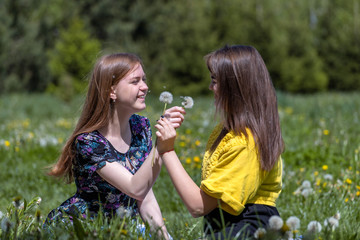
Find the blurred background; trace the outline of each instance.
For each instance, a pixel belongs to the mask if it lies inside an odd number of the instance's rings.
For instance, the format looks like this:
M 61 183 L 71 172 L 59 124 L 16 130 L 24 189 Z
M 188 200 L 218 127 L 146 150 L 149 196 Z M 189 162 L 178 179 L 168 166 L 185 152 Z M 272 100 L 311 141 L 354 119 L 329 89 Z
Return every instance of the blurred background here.
M 80 0 L 76 1 L 60 0 L 0 0 L 0 94 L 45 92 L 56 95 L 65 100 L 70 100 L 75 96 L 86 91 L 87 77 L 96 59 L 102 55 L 115 52 L 132 52 L 137 54 L 143 59 L 151 91 L 156 94 L 167 88 L 175 94 L 198 95 L 208 95 L 209 76 L 203 57 L 208 53 L 227 44 L 251 45 L 256 47 L 265 60 L 276 88 L 280 91 L 295 93 L 312 93 L 322 91 L 349 91 L 360 90 L 360 0 L 222 0 L 186 0 L 180 1 L 158 0 L 101 0 Z

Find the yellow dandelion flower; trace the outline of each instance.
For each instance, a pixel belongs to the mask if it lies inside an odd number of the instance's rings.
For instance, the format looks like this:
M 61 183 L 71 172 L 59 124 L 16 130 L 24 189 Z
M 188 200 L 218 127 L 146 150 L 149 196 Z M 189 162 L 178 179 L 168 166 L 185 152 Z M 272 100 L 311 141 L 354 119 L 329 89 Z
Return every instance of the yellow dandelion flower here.
M 200 157 L 196 156 L 193 158 L 194 162 L 198 163 L 196 162 L 200 162 Z
M 166 218 L 164 216 L 163 219 L 164 223 L 166 220 Z
M 321 182 L 321 180 L 322 179 L 318 178 L 316 180 L 316 185 L 319 186 L 320 186 Z
M 17 152 L 21 151 L 20 150 L 20 149 L 17 145 L 15 148 L 16 153 Z
M 192 130 L 191 132 L 191 129 L 186 129 L 185 132 L 187 134 L 191 134 Z
M 351 171 L 352 170 L 352 166 L 349 166 L 348 169 L 349 170 Z
M 317 171 L 315 171 L 314 174 L 314 176 L 318 176 L 319 172 Z
M 188 223 L 186 221 L 185 226 L 188 227 Z
M 323 165 L 322 168 L 324 170 L 328 170 L 328 165 Z
M 121 229 L 121 233 L 125 235 L 127 235 L 127 230 L 123 229 Z
M 300 172 L 304 172 L 306 170 L 304 168 L 300 168 Z
M 324 182 L 323 184 L 323 188 L 325 188 L 327 186 L 327 182 Z
M 185 147 L 186 145 L 186 143 L 182 141 L 182 142 L 179 143 L 180 148 L 181 147 Z
M 357 149 L 355 149 L 355 153 L 358 154 L 359 152 L 359 150 Z
M 31 120 L 27 119 L 22 122 L 22 126 L 25 128 L 28 128 L 30 124 L 30 121 Z
M 324 136 L 325 135 L 329 135 L 330 131 L 326 129 L 324 130 L 323 131 Z
M 196 146 L 198 146 L 202 143 L 198 140 L 196 140 L 195 143 Z
M 347 182 L 345 183 L 352 184 L 352 180 L 348 178 L 344 181 Z
M 10 143 L 7 139 L 4 143 L 5 146 L 8 147 L 10 146 Z
M 360 186 L 358 185 L 355 187 L 359 190 L 360 190 Z
M 191 158 L 189 157 L 187 158 L 186 159 L 186 163 L 189 164 L 191 163 Z
M 346 204 L 349 200 L 347 197 L 345 200 Z
M 141 236 L 137 239 L 139 240 L 143 240 L 143 238 Z
M 360 191 L 357 191 L 356 194 L 356 196 L 360 196 Z
M 196 165 L 197 169 L 201 169 L 201 165 L 199 164 Z

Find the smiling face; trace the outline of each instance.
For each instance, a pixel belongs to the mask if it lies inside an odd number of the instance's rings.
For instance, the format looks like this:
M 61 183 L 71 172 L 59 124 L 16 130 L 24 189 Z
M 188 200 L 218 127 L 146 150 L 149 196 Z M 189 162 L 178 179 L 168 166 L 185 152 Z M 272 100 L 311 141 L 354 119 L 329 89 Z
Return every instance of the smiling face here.
M 111 90 L 110 98 L 115 101 L 115 105 L 118 110 L 123 113 L 128 113 L 132 114 L 144 110 L 146 106 L 145 102 L 145 98 L 148 91 L 148 87 L 146 83 L 146 77 L 141 64 L 137 64 L 127 75 L 118 82 L 118 84 L 111 87 L 112 91 Z

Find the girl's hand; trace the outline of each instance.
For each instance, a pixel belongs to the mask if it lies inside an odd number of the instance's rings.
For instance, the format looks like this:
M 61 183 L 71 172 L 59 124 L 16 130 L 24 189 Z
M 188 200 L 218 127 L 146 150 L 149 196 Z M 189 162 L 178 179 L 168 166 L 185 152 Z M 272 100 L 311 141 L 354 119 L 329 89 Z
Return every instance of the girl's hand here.
M 184 120 L 184 116 L 186 113 L 186 112 L 183 107 L 175 106 L 170 108 L 165 111 L 164 115 L 171 123 L 174 128 L 179 128 Z
M 158 151 L 160 154 L 168 151 L 174 149 L 174 144 L 176 137 L 176 131 L 172 123 L 167 118 L 163 117 L 162 118 L 158 120 L 156 125 L 154 127 L 159 131 L 156 131 L 157 141 L 157 145 Z

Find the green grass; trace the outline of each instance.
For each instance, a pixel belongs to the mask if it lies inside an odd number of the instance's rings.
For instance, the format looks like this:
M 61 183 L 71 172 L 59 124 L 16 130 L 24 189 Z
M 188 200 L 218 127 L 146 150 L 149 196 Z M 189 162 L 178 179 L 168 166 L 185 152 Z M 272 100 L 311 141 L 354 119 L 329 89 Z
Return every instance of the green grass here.
M 308 222 L 315 220 L 322 224 L 322 231 L 315 236 L 324 239 L 360 239 L 360 230 L 358 224 L 360 220 L 360 211 L 358 207 L 360 198 L 359 154 L 360 148 L 359 134 L 360 106 L 360 95 L 356 93 L 334 93 L 310 95 L 293 95 L 278 93 L 279 107 L 282 131 L 286 145 L 286 149 L 282 156 L 284 160 L 284 187 L 277 204 L 278 209 L 285 222 L 290 216 L 297 216 L 301 222 L 300 228 L 295 235 L 305 235 Z M 131 221 L 116 219 L 109 223 L 99 219 L 84 221 L 75 230 L 73 226 L 59 226 L 51 233 L 38 228 L 48 212 L 75 193 L 75 184 L 68 185 L 47 176 L 45 168 L 55 162 L 66 139 L 72 131 L 80 111 L 83 97 L 78 98 L 67 104 L 53 96 L 41 95 L 9 95 L 0 97 L 0 159 L 3 167 L 0 173 L 0 211 L 10 219 L 10 232 L 1 231 L 1 239 L 14 238 L 15 228 L 19 238 L 44 239 L 54 235 L 58 238 L 101 239 L 138 239 Z M 195 106 L 187 111 L 186 120 L 178 131 L 176 150 L 187 170 L 196 183 L 200 182 L 201 161 L 207 139 L 215 123 L 212 97 L 194 98 Z M 193 219 L 187 211 L 173 187 L 164 168 L 154 186 L 155 192 L 169 231 L 175 239 L 195 239 L 201 236 L 201 219 Z M 140 114 L 150 117 L 152 125 L 161 113 L 163 106 L 154 95 L 147 99 L 147 109 Z M 28 202 L 39 196 L 42 200 L 40 204 L 33 202 L 29 205 L 29 209 L 18 209 L 13 206 L 14 197 Z M 324 226 L 324 220 L 340 212 L 339 226 L 335 230 L 330 230 Z M 295 192 L 305 180 L 311 181 L 312 194 L 304 196 Z M 181 99 L 175 95 L 173 105 L 180 105 Z

